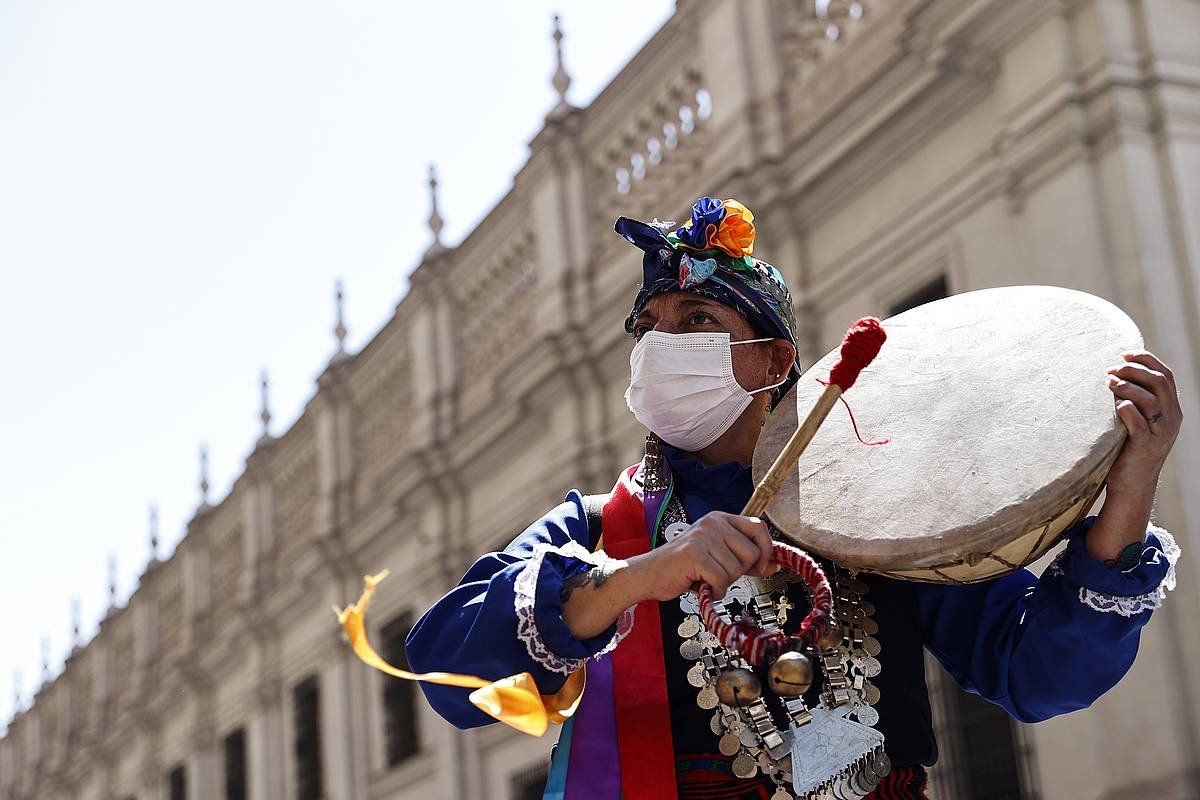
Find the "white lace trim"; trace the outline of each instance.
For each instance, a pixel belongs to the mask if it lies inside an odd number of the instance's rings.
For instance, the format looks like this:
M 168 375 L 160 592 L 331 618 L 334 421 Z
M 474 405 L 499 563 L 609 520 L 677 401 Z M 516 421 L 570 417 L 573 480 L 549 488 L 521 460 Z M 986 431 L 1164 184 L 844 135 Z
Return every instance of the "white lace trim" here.
M 1181 549 L 1168 531 L 1152 523 L 1147 530 L 1156 536 L 1161 546 L 1161 551 L 1168 563 L 1168 569 L 1162 580 L 1156 588 L 1144 594 L 1128 597 L 1104 594 L 1085 587 L 1080 587 L 1079 594 L 1080 602 L 1098 612 L 1116 613 L 1124 617 L 1130 617 L 1147 610 L 1155 610 L 1161 607 L 1167 592 L 1174 589 L 1176 585 L 1176 563 L 1181 553 Z M 1062 572 L 1056 561 L 1052 566 L 1058 575 Z
M 538 578 L 545 554 L 552 552 L 564 556 L 577 558 L 595 566 L 602 566 L 609 562 L 616 561 L 600 551 L 593 553 L 572 540 L 560 547 L 556 547 L 547 543 L 540 543 L 534 546 L 532 555 L 514 581 L 515 600 L 514 605 L 518 621 L 517 632 L 531 658 L 548 670 L 567 675 L 584 666 L 588 658 L 575 659 L 562 657 L 551 651 L 546 645 L 536 623 L 534 611 Z M 592 657 L 597 658 L 612 651 L 631 630 L 634 622 L 635 605 L 624 610 L 618 620 L 614 635 L 606 645 Z

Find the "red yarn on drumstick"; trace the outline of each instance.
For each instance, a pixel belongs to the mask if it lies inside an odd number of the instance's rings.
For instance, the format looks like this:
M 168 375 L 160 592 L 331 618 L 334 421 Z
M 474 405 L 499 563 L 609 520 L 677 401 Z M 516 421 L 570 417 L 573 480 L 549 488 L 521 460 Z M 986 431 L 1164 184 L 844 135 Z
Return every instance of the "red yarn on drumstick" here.
M 841 357 L 830 372 L 830 382 L 839 386 L 842 392 L 849 390 L 856 381 L 860 373 L 878 354 L 886 338 L 886 334 L 878 318 L 872 317 L 860 318 L 846 333 L 841 344 Z
M 826 386 L 834 383 L 844 392 L 850 388 L 858 378 L 860 372 L 875 358 L 886 339 L 886 334 L 879 320 L 874 317 L 866 317 L 857 321 L 845 334 L 841 347 L 841 357 L 831 370 L 829 382 L 815 377 L 818 382 Z M 890 442 L 889 438 L 871 442 L 865 441 L 859 431 L 852 409 L 847 401 L 839 396 L 849 415 L 855 435 L 862 444 L 872 446 L 881 445 Z

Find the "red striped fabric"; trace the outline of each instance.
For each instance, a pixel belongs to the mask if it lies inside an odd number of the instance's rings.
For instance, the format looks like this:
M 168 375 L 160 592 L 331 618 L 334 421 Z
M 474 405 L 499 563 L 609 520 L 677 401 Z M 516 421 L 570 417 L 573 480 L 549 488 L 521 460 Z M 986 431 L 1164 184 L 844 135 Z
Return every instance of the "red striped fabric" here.
M 679 774 L 679 800 L 769 800 L 774 791 L 774 784 L 768 779 L 740 779 L 735 776 L 707 770 L 695 769 Z
M 884 778 L 876 789 L 863 800 L 929 800 L 925 790 L 927 786 L 927 775 L 924 769 L 918 765 L 914 767 L 896 767 Z
M 665 664 L 658 603 L 651 599 L 637 604 L 633 628 L 612 653 L 615 705 L 622 793 L 623 800 L 676 800 L 677 794 L 671 726 L 666 683 Z M 633 493 L 629 482 L 635 468 L 630 468 L 622 477 L 603 509 L 602 524 L 605 551 L 609 556 L 622 559 L 648 552 L 649 542 L 641 499 Z

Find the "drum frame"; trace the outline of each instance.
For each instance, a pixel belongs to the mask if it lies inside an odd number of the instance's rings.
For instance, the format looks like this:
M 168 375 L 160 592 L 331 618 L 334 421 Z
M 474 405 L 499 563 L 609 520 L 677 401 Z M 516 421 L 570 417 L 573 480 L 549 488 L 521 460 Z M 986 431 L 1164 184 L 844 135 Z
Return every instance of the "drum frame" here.
M 1062 503 L 1058 512 L 1031 525 L 1027 533 L 992 552 L 974 553 L 944 562 L 901 570 L 878 569 L 838 563 L 852 573 L 866 572 L 908 581 L 943 584 L 964 585 L 990 580 L 1016 571 L 1036 561 L 1062 540 L 1067 533 L 1086 517 L 1087 512 L 1097 500 L 1110 470 L 1124 445 L 1124 437 L 1106 458 L 1080 480 L 1077 488 L 1068 495 L 1069 501 Z M 785 530 L 772 522 L 772 527 L 782 534 L 781 539 L 802 549 L 810 550 L 818 555 L 824 555 L 798 541 Z M 995 565 L 992 569 L 980 570 L 980 565 L 989 561 Z M 1024 551 L 1023 555 L 1011 559 L 1011 550 Z M 1036 536 L 1033 545 L 1027 549 L 1021 545 Z

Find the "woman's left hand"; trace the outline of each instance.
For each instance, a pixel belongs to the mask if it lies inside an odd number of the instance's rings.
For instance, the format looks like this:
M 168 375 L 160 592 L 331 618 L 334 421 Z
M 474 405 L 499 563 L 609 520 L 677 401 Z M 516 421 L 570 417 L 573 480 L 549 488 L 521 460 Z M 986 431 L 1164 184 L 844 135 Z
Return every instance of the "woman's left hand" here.
M 1161 469 L 1178 434 L 1183 419 L 1173 372 L 1159 358 L 1147 351 L 1122 354 L 1127 363 L 1109 370 L 1108 386 L 1118 400 L 1116 412 L 1128 431 L 1129 436 L 1108 475 L 1106 483 L 1108 496 L 1154 493 Z

